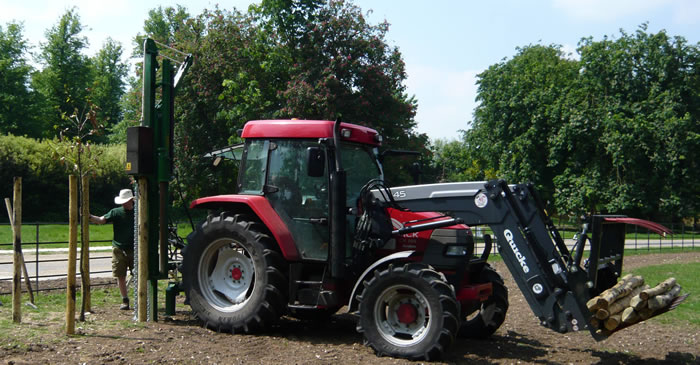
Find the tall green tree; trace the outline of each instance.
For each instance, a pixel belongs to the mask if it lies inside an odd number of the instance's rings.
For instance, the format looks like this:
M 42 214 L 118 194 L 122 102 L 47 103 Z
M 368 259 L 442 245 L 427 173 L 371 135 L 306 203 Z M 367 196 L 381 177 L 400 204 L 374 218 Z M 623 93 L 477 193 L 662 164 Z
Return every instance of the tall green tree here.
M 569 97 L 573 109 L 568 123 L 561 127 L 558 140 L 551 152 L 552 157 L 566 164 L 566 170 L 555 181 L 562 188 L 558 194 L 560 205 L 583 206 L 592 211 L 622 211 L 649 216 L 676 218 L 699 214 L 700 190 L 696 184 L 687 184 L 700 178 L 697 154 L 700 148 L 700 45 L 690 45 L 683 37 L 670 37 L 664 30 L 654 34 L 647 33 L 647 27 L 644 23 L 633 35 L 623 31 L 616 39 L 603 38 L 600 42 L 587 37 L 580 42 L 581 68 L 576 94 Z M 573 150 L 574 145 L 583 147 Z
M 579 67 L 577 62 L 564 58 L 559 46 L 531 45 L 520 49 L 512 59 L 491 66 L 479 75 L 477 100 L 481 103 L 475 110 L 472 128 L 466 135 L 467 144 L 475 158 L 475 162 L 487 170 L 495 171 L 497 176 L 511 181 L 535 183 L 546 198 L 552 197 L 555 190 L 553 179 L 560 171 L 559 166 L 550 164 L 547 158 L 547 152 L 555 131 L 569 117 L 561 102 L 562 96 L 568 94 L 577 77 Z
M 125 79 L 127 75 L 127 65 L 121 61 L 122 53 L 122 49 L 121 45 L 110 38 L 108 38 L 101 49 L 96 56 L 92 58 L 92 84 L 89 94 L 90 101 L 97 107 L 96 118 L 101 125 L 110 130 L 121 121 L 123 115 L 120 102 L 122 96 L 125 92 Z
M 156 41 L 169 46 L 177 43 L 177 38 L 181 36 L 181 30 L 186 32 L 187 23 L 192 17 L 184 6 L 180 5 L 173 7 L 167 7 L 163 8 L 162 6 L 149 10 L 148 16 L 144 21 L 144 33 L 137 34 L 134 38 L 132 55 L 140 58 L 143 54 L 143 46 L 145 38 L 150 38 Z
M 493 66 L 479 76 L 479 106 L 476 110 L 472 129 L 467 132 L 464 141 L 474 159 L 485 167 L 495 169 L 497 176 L 514 181 L 534 181 L 560 213 L 618 213 L 666 219 L 697 215 L 700 193 L 697 184 L 687 183 L 699 179 L 697 151 L 700 151 L 700 63 L 700 45 L 690 45 L 681 37 L 669 37 L 665 31 L 650 35 L 643 24 L 633 35 L 623 32 L 614 39 L 606 37 L 599 41 L 584 37 L 579 45 L 580 61 L 566 60 L 556 46 L 530 46 L 519 50 L 513 58 Z
M 28 87 L 31 73 L 34 69 L 27 63 L 28 47 L 27 42 L 23 35 L 23 25 L 16 23 L 8 23 L 4 28 L 0 25 L 0 134 L 11 133 L 17 135 L 25 135 L 31 137 L 38 137 L 42 135 L 42 127 L 32 110 L 36 99 L 35 93 Z
M 182 51 L 193 54 L 195 61 L 178 95 L 176 106 L 176 155 L 183 184 L 195 195 L 216 193 L 219 185 L 206 180 L 208 171 L 198 157 L 208 150 L 237 142 L 237 132 L 248 120 L 270 118 L 339 119 L 376 128 L 384 135 L 387 147 L 408 149 L 425 149 L 428 137 L 415 132 L 415 99 L 406 94 L 404 83 L 406 75 L 399 51 L 388 46 L 384 38 L 389 24 L 372 25 L 366 22 L 359 8 L 349 2 L 335 1 L 328 3 L 317 1 L 267 1 L 244 12 L 217 9 L 207 10 L 196 17 L 187 17 L 184 9 L 160 8 L 151 13 L 143 34 Z M 396 168 L 397 181 L 411 181 L 407 173 Z M 132 103 L 137 94 L 130 95 Z M 166 16 L 179 13 L 184 16 Z
M 459 140 L 449 140 L 439 139 L 433 142 L 430 148 L 432 153 L 424 170 L 426 177 L 425 181 L 433 182 L 482 181 L 497 178 L 498 176 L 493 168 L 487 167 L 484 161 L 465 141 L 467 132 L 462 131 L 462 138 Z
M 88 46 L 87 38 L 81 35 L 83 27 L 75 8 L 72 8 L 62 15 L 57 24 L 46 31 L 46 43 L 41 43 L 41 52 L 37 60 L 45 67 L 41 71 L 34 74 L 32 81 L 33 88 L 39 92 L 47 103 L 47 110 L 43 116 L 45 124 L 52 125 L 57 129 L 63 129 L 69 126 L 68 118 L 76 113 L 86 109 L 91 72 L 89 58 L 83 54 L 83 50 Z
M 160 7 L 149 10 L 148 15 L 144 22 L 143 32 L 139 32 L 133 39 L 131 57 L 137 60 L 132 74 L 128 76 L 128 69 L 125 85 L 128 89 L 121 95 L 120 106 L 122 119 L 117 122 L 112 126 L 108 138 L 111 143 L 124 143 L 126 139 L 126 128 L 139 125 L 141 114 L 142 62 L 144 42 L 147 37 L 167 46 L 178 46 L 183 42 L 178 42 L 177 37 L 181 40 L 188 37 L 189 32 L 185 30 L 193 20 L 185 7 L 179 5 L 175 7 Z M 166 56 L 181 60 L 183 56 L 166 48 L 161 50 Z
M 283 0 L 265 0 L 256 11 L 262 15 L 263 25 L 270 37 L 280 45 L 287 56 L 289 80 L 280 95 L 281 108 L 275 114 L 280 117 L 295 117 L 311 119 L 334 119 L 341 117 L 345 120 L 367 125 L 379 130 L 389 146 L 426 149 L 422 147 L 428 140 L 415 131 L 416 123 L 414 118 L 417 105 L 416 99 L 407 95 L 405 85 L 406 76 L 405 65 L 398 49 L 390 47 L 385 40 L 389 25 L 385 22 L 375 25 L 368 23 L 359 7 L 349 1 Z

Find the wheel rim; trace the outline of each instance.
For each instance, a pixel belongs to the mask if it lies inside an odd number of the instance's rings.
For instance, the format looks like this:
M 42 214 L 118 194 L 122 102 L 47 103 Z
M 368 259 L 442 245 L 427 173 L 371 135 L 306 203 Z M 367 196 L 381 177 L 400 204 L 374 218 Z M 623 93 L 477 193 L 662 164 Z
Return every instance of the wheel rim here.
M 245 305 L 249 299 L 254 288 L 255 271 L 253 262 L 247 250 L 238 242 L 229 238 L 222 238 L 211 243 L 201 257 L 199 264 L 199 284 L 202 294 L 210 304 L 220 311 L 225 312 L 235 312 Z
M 427 334 L 431 323 L 432 311 L 425 296 L 414 288 L 404 285 L 396 285 L 387 288 L 380 295 L 374 306 L 374 320 L 379 333 L 385 340 L 396 346 L 410 346 L 421 342 Z

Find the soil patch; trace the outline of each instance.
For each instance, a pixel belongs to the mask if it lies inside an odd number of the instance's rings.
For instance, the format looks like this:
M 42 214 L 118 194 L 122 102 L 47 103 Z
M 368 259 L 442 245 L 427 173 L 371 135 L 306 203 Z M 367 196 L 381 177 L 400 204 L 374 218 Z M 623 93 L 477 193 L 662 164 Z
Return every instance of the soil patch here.
M 119 311 L 114 304 L 104 305 L 93 303 L 95 311 L 83 322 L 76 323 L 78 335 L 69 337 L 63 335 L 61 313 L 54 319 L 37 323 L 24 323 L 16 330 L 16 345 L 1 344 L 0 359 L 7 364 L 65 363 L 109 364 L 148 363 L 187 364 L 236 364 L 240 363 L 273 364 L 409 364 L 406 360 L 375 356 L 373 352 L 362 344 L 362 336 L 355 332 L 356 318 L 349 314 L 337 314 L 325 323 L 306 322 L 284 317 L 270 332 L 257 335 L 236 335 L 213 332 L 203 328 L 192 318 L 188 307 L 179 307 L 175 316 L 153 323 L 139 324 L 132 321 L 133 312 Z M 560 334 L 540 326 L 502 263 L 495 261 L 494 266 L 504 277 L 509 290 L 510 306 L 505 323 L 490 339 L 482 341 L 458 339 L 446 355 L 444 363 L 506 364 L 521 363 L 560 364 L 565 363 L 636 364 L 700 364 L 700 342 L 697 327 L 683 324 L 666 325 L 652 319 L 619 332 L 603 342 L 595 342 L 587 332 Z M 626 257 L 626 269 L 658 264 L 700 262 L 700 252 L 639 255 Z M 47 328 L 40 335 L 31 337 L 23 335 L 22 328 Z

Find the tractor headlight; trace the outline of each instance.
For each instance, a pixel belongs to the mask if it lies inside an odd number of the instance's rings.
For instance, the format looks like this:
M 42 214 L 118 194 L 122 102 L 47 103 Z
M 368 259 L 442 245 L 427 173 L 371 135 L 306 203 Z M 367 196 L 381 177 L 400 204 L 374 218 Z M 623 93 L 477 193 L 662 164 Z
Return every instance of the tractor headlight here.
M 466 246 L 456 245 L 448 245 L 445 250 L 445 256 L 466 256 L 467 254 L 467 248 Z

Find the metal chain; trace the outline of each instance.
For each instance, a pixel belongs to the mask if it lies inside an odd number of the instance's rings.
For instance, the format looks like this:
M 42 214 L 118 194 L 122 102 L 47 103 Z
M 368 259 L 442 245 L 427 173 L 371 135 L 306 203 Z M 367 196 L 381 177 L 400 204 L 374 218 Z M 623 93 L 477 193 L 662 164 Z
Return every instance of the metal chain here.
M 138 182 L 136 180 L 134 187 L 135 191 L 134 196 L 134 210 L 135 214 L 134 227 L 134 260 L 132 274 L 132 279 L 134 296 L 133 320 L 138 321 L 138 239 L 139 235 L 138 218 L 138 208 L 140 199 Z

